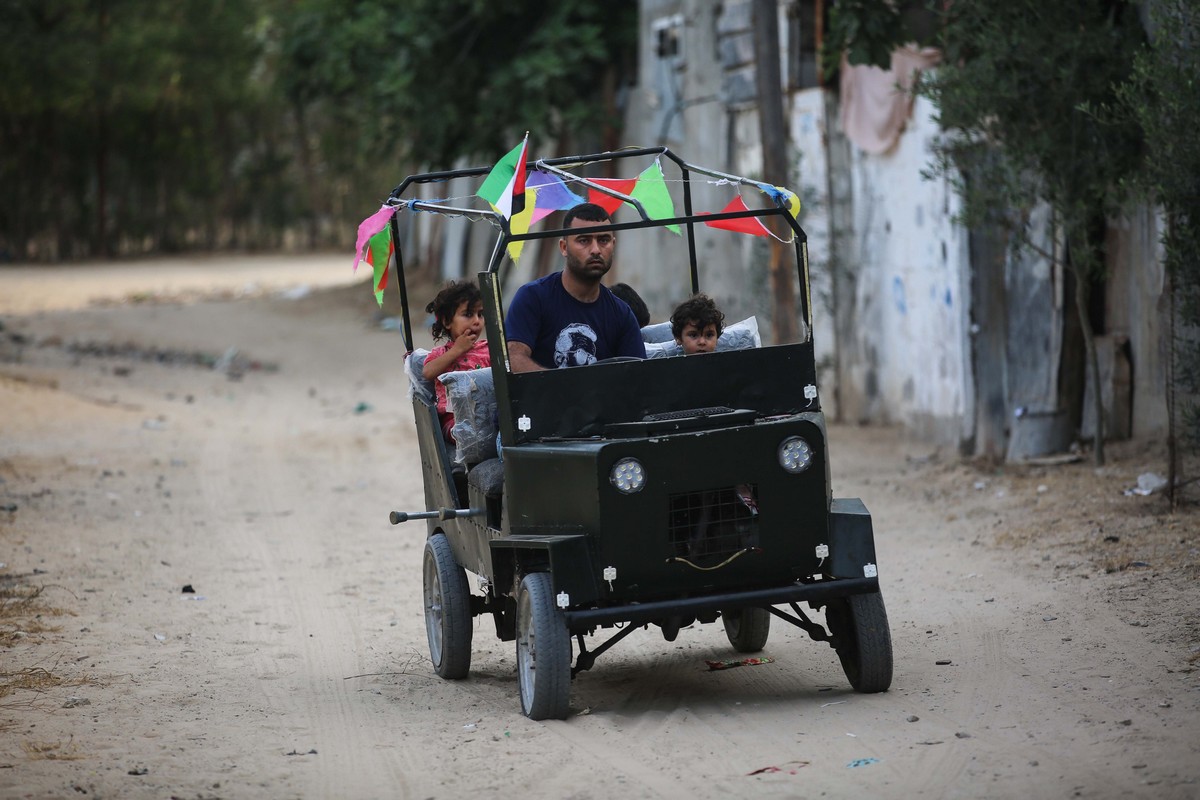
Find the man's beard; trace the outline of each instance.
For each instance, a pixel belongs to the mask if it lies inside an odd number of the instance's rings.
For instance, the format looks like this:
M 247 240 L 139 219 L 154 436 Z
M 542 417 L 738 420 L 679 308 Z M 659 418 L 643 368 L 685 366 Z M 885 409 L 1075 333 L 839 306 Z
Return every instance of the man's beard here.
M 568 256 L 566 262 L 567 269 L 578 279 L 589 282 L 598 283 L 601 279 L 611 268 L 611 260 L 606 260 L 602 257 L 597 257 L 590 259 L 586 262 L 582 262 L 572 256 Z

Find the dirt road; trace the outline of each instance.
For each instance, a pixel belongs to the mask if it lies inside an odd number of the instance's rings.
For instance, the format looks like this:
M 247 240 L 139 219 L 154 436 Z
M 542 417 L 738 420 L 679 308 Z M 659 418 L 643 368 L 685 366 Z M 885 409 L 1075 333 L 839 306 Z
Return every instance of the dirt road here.
M 896 668 L 891 692 L 870 696 L 851 693 L 832 650 L 775 620 L 764 665 L 710 673 L 704 661 L 734 656 L 719 624 L 688 628 L 669 644 L 653 629 L 635 633 L 575 680 L 566 722 L 531 722 L 519 714 L 512 644 L 498 642 L 487 619 L 477 621 L 471 676 L 445 683 L 429 667 L 420 596 L 422 525 L 389 526 L 388 510 L 420 508 L 422 491 L 399 336 L 379 325 L 366 285 L 324 291 L 280 262 L 255 261 L 255 296 L 182 303 L 200 289 L 245 287 L 244 272 L 211 271 L 193 287 L 171 282 L 170 264 L 87 287 L 88 272 L 73 272 L 71 292 L 0 268 L 0 661 L 0 797 L 178 798 L 737 797 L 1200 797 L 1200 694 L 1196 506 L 1170 515 L 1162 498 L 1122 495 L 1143 471 L 1161 470 L 1161 454 L 1148 445 L 1118 445 L 1111 465 L 1098 471 L 1086 463 L 986 470 L 905 440 L 896 429 L 831 428 L 835 494 L 863 497 L 875 520 L 881 580 L 892 626 Z M 324 268 L 344 281 L 348 259 L 332 258 Z M 139 302 L 82 306 L 105 295 Z M 308 282 L 288 299 L 275 292 Z

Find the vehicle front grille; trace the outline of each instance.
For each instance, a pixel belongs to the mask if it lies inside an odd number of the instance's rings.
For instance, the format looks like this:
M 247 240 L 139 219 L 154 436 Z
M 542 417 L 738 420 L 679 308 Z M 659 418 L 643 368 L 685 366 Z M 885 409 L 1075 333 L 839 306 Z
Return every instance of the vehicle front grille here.
M 739 551 L 759 546 L 757 486 L 750 484 L 741 484 L 733 487 L 676 494 L 669 496 L 668 536 L 675 556 L 702 567 L 715 566 Z

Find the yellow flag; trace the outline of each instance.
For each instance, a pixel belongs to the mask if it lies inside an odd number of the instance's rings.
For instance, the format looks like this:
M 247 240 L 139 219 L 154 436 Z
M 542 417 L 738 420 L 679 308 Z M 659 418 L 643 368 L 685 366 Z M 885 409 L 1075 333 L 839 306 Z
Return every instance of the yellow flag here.
M 774 188 L 784 194 L 788 201 L 789 210 L 793 218 L 798 218 L 801 206 L 800 198 L 794 193 L 784 187 L 776 186 Z
M 523 234 L 528 232 L 531 225 L 533 215 L 536 204 L 537 188 L 527 188 L 525 192 L 525 203 L 523 209 L 511 217 L 509 221 L 511 234 Z M 518 260 L 524 247 L 525 241 L 510 242 L 507 248 L 508 253 L 515 264 Z

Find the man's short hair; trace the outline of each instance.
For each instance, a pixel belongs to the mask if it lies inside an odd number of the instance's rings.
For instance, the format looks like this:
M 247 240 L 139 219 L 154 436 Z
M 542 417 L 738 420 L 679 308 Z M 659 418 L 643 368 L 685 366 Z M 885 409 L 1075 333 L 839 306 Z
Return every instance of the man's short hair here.
M 583 203 L 570 208 L 564 217 L 562 228 L 570 228 L 575 218 L 591 222 L 614 222 L 613 217 L 602 207 L 593 203 Z

